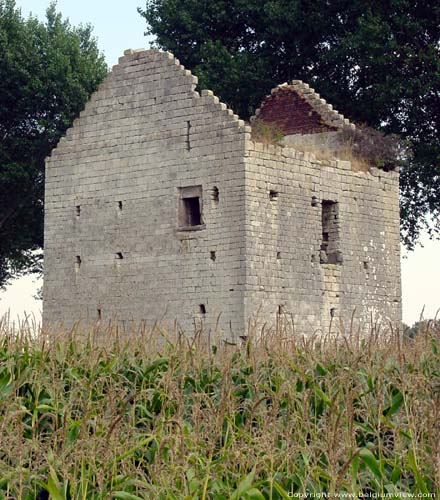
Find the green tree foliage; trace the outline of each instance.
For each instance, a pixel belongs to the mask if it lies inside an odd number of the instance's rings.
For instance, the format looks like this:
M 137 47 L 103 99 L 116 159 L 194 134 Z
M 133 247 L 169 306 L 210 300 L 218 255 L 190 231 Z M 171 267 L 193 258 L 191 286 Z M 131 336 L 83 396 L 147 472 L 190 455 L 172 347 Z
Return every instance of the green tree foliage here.
M 42 23 L 35 18 L 24 19 L 14 0 L 0 0 L 0 287 L 5 285 L 12 276 L 31 271 L 38 271 L 41 266 L 41 257 L 37 251 L 43 247 L 43 216 L 44 160 L 77 115 L 90 95 L 107 74 L 107 67 L 88 26 L 73 27 L 56 12 L 54 4 L 48 9 L 46 22 Z
M 202 88 L 210 88 L 244 118 L 248 118 L 271 88 L 280 83 L 294 79 L 302 79 L 309 83 L 350 119 L 400 136 L 411 143 L 414 154 L 406 163 L 401 176 L 402 239 L 409 248 L 413 247 L 422 229 L 427 228 L 432 234 L 440 232 L 440 137 L 440 4 L 433 0 L 313 0 L 147 0 L 145 10 L 138 10 L 148 23 L 147 33 L 156 37 L 156 46 L 172 52 L 198 76 Z

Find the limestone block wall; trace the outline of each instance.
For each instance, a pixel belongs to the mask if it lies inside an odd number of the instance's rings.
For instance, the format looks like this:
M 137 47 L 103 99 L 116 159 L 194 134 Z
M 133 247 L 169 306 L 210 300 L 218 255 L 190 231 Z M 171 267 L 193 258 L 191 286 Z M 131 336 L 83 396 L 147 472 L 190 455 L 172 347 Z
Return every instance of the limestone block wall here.
M 245 192 L 244 141 L 250 137 L 249 128 L 210 92 L 195 93 L 196 79 L 171 54 L 150 50 L 146 51 L 127 51 L 48 159 L 46 168 L 44 322 L 48 326 L 60 322 L 69 327 L 78 321 L 88 322 L 116 320 L 123 324 L 133 322 L 177 321 L 187 331 L 192 332 L 195 324 L 203 320 L 207 329 L 218 325 L 227 336 L 242 330 L 244 325 L 242 296 L 245 284 L 245 254 L 243 233 L 245 222 Z M 198 227 L 181 228 L 183 215 L 178 211 L 194 208 L 197 203 L 201 212 Z M 186 189 L 195 187 L 200 193 L 199 199 L 189 198 Z
M 250 129 L 209 91 L 195 92 L 196 79 L 170 54 L 154 50 L 127 51 L 47 160 L 45 206 L 45 269 L 43 319 L 45 326 L 116 322 L 127 329 L 142 322 L 150 326 L 158 321 L 172 329 L 176 324 L 190 335 L 201 324 L 206 332 L 230 339 L 242 335 L 249 323 L 257 320 L 274 325 L 281 316 L 292 317 L 299 334 L 326 333 L 350 322 L 354 310 L 358 322 L 400 321 L 400 293 L 398 172 L 354 172 L 347 161 L 317 161 L 311 153 L 300 153 L 289 147 L 267 146 L 250 141 Z M 299 105 L 284 112 L 283 123 L 295 128 L 299 122 L 288 113 L 301 113 L 316 137 L 352 125 L 302 83 L 294 82 L 266 102 L 266 112 L 286 101 Z
M 258 313 L 261 322 L 276 322 L 277 314 L 286 315 L 295 322 L 296 331 L 301 334 L 327 333 L 332 323 L 332 334 L 343 325 L 348 330 L 353 313 L 357 324 L 367 327 L 372 321 L 399 322 L 401 315 L 398 172 L 385 172 L 374 169 L 370 172 L 354 172 L 349 162 L 337 161 L 319 162 L 310 154 L 299 153 L 292 149 L 249 142 L 247 143 L 246 172 L 246 272 L 245 317 L 248 321 Z M 329 238 L 337 238 L 333 245 L 334 259 L 326 259 L 323 249 L 323 232 Z M 323 205 L 328 205 L 333 218 L 332 229 L 323 229 Z
M 287 135 L 282 138 L 282 144 L 288 147 L 302 151 L 312 152 L 316 153 L 323 152 L 327 155 L 329 153 L 333 153 L 337 159 L 338 153 L 342 150 L 347 149 L 347 145 L 342 132 L 339 130 L 337 131 L 332 131 L 309 134 L 299 134 Z

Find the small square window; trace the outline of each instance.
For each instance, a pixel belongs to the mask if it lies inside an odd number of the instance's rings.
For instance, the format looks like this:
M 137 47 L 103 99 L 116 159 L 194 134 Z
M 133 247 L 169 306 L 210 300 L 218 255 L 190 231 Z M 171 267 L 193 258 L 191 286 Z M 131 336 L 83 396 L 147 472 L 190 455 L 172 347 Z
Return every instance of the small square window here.
M 187 229 L 194 228 L 198 228 L 203 225 L 202 216 L 202 186 L 192 186 L 179 189 L 179 195 L 178 224 L 180 228 Z

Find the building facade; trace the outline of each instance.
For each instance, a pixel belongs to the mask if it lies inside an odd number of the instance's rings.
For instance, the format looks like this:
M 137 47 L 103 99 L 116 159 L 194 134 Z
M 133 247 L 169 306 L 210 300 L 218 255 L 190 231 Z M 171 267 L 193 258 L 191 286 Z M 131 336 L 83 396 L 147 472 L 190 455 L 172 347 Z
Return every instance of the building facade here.
M 43 317 L 44 325 L 84 323 L 110 320 L 128 324 L 179 323 L 184 330 L 191 332 L 196 322 L 228 339 L 244 334 L 249 324 L 259 320 L 275 324 L 280 315 L 289 316 L 299 333 L 327 332 L 330 324 L 349 322 L 354 314 L 359 321 L 399 321 L 401 313 L 399 229 L 399 172 L 375 169 L 356 171 L 349 161 L 315 159 L 315 154 L 298 151 L 298 138 L 316 147 L 324 141 L 338 150 L 337 134 L 353 126 L 301 81 L 278 87 L 263 101 L 257 120 L 276 124 L 283 130 L 284 144 L 264 144 L 252 139 L 251 129 L 209 91 L 196 92 L 197 79 L 170 54 L 154 50 L 128 51 L 102 84 L 47 160 L 45 204 L 45 270 Z

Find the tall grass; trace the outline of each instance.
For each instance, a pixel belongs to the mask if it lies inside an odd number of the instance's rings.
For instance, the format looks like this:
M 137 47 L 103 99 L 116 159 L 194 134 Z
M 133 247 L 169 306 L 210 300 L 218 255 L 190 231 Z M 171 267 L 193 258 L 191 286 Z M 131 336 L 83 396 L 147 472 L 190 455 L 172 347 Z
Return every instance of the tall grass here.
M 121 340 L 115 332 L 96 332 L 85 338 L 72 333 L 56 338 L 34 337 L 25 330 L 11 334 L 4 324 L 0 336 L 0 499 L 144 499 L 287 499 L 298 493 L 350 493 L 356 496 L 388 493 L 396 498 L 403 492 L 426 495 L 440 492 L 440 331 L 428 326 L 412 340 L 392 331 L 361 339 L 343 339 L 313 342 L 280 333 L 264 333 L 257 339 L 249 338 L 240 346 L 221 345 L 208 347 L 200 331 L 190 340 L 182 335 L 171 339 L 159 329 Z

